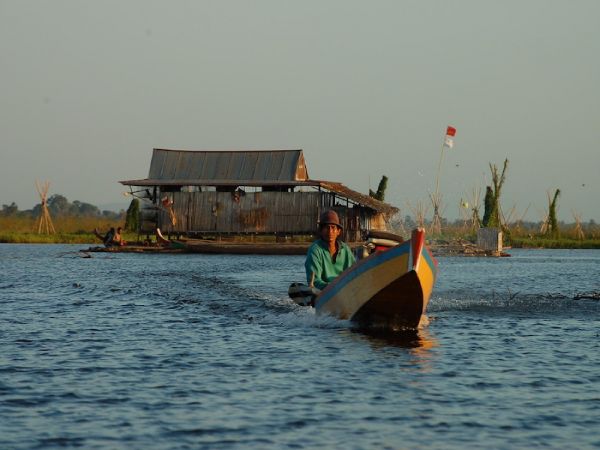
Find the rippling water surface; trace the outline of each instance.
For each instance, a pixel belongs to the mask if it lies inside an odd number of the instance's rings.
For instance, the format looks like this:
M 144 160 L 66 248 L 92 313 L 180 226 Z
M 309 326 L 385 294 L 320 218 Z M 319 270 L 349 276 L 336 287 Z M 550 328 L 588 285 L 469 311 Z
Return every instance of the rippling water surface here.
M 85 259 L 76 253 L 78 246 L 0 245 L 0 449 L 58 448 L 161 449 L 210 448 L 352 448 L 600 448 L 600 301 L 572 299 L 576 294 L 600 290 L 600 251 L 512 251 L 512 258 L 439 258 L 439 277 L 429 309 L 430 325 L 414 335 L 374 335 L 356 330 L 347 322 L 315 316 L 311 309 L 294 306 L 285 295 L 290 282 L 302 280 L 303 257 L 261 256 L 97 254 Z

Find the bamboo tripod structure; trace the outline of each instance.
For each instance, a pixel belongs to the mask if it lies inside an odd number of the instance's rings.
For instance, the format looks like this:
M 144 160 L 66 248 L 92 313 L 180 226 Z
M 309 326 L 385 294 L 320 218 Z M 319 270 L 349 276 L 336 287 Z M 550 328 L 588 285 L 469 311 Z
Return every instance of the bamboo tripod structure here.
M 482 226 L 479 212 L 479 208 L 481 195 L 481 188 L 476 187 L 472 189 L 471 202 L 471 210 L 470 231 L 475 233 Z
M 415 218 L 416 224 L 418 227 L 423 228 L 425 227 L 425 217 L 429 208 L 419 201 L 414 205 L 407 201 L 407 205 L 409 209 L 413 214 Z
M 41 234 L 43 229 L 45 234 L 55 234 L 56 232 L 54 227 L 52 221 L 47 205 L 47 196 L 49 188 L 50 183 L 46 181 L 42 186 L 36 179 L 36 188 L 40 197 L 41 201 L 41 209 L 40 216 L 38 222 L 38 234 Z
M 585 234 L 584 232 L 581 224 L 582 220 L 582 215 L 574 210 L 572 210 L 572 214 L 575 221 L 575 226 L 574 231 L 575 239 L 580 240 L 586 239 L 585 238 Z

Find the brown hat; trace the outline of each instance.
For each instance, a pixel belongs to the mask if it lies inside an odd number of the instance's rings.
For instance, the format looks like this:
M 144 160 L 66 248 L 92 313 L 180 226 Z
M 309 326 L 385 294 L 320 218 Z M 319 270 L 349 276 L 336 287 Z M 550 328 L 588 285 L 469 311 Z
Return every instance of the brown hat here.
M 335 211 L 331 210 L 328 210 L 323 212 L 320 216 L 319 223 L 319 227 L 323 226 L 324 225 L 332 224 L 337 226 L 341 229 L 343 228 L 340 222 L 338 215 Z

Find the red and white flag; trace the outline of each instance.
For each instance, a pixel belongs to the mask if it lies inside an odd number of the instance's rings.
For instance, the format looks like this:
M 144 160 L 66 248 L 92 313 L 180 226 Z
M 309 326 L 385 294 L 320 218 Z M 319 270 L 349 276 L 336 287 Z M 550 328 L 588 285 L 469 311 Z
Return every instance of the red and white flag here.
M 453 143 L 454 137 L 456 133 L 456 129 L 452 126 L 448 126 L 447 129 L 444 141 L 444 146 L 449 148 L 453 148 Z

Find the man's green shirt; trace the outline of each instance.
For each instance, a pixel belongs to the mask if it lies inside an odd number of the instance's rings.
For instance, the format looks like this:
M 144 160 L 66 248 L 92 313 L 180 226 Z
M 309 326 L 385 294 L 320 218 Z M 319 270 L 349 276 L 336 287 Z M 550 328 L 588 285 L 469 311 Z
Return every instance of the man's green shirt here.
M 337 241 L 338 247 L 335 263 L 327 247 L 327 243 L 320 238 L 309 247 L 305 263 L 307 282 L 310 284 L 313 272 L 315 274 L 314 285 L 317 289 L 322 289 L 330 282 L 355 262 L 355 258 L 349 246 L 341 241 Z

